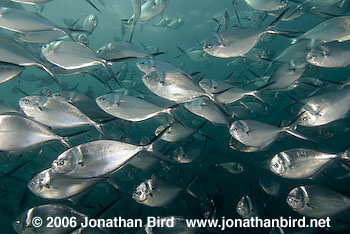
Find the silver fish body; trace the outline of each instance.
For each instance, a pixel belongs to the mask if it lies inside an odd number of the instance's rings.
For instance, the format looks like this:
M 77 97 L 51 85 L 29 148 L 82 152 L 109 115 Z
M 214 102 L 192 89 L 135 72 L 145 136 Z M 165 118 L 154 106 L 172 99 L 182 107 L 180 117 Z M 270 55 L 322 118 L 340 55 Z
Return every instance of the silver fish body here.
M 290 191 L 288 195 L 286 200 L 288 205 L 295 211 L 302 215 L 307 216 L 313 218 L 321 218 L 332 217 L 340 214 L 346 211 L 350 208 L 350 198 L 343 195 L 332 190 L 321 187 L 314 185 L 309 185 L 307 186 L 300 186 L 295 188 Z
M 32 193 L 43 198 L 50 199 L 66 199 L 74 196 L 83 192 L 87 190 L 101 181 L 103 179 L 99 178 L 83 179 L 68 177 L 56 172 L 51 168 L 48 169 L 43 171 L 38 174 L 31 179 L 28 183 L 28 187 Z

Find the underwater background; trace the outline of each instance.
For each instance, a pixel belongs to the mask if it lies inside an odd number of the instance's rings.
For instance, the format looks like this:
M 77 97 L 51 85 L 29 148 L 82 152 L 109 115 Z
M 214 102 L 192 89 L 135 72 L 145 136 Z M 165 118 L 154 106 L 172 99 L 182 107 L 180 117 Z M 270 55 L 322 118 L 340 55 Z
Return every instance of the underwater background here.
M 214 124 L 186 110 L 182 104 L 175 110 L 176 118 L 164 114 L 139 122 L 116 119 L 102 125 L 105 136 L 88 126 L 69 129 L 52 129 L 59 136 L 68 136 L 82 130 L 90 130 L 83 134 L 69 138 L 70 145 L 75 146 L 97 140 L 108 139 L 137 145 L 148 143 L 155 137 L 154 131 L 161 125 L 168 126 L 178 119 L 189 128 L 194 129 L 193 134 L 178 142 L 158 141 L 154 149 L 171 160 L 178 159 L 179 147 L 189 159 L 189 163 L 173 163 L 148 155 L 144 151 L 137 156 L 138 166 L 127 164 L 109 177 L 119 188 L 103 181 L 69 199 L 46 199 L 33 194 L 28 188 L 28 182 L 36 175 L 51 166 L 53 160 L 67 149 L 58 142 L 45 143 L 20 152 L 1 152 L 0 159 L 0 213 L 1 233 L 16 233 L 13 224 L 22 213 L 33 207 L 45 204 L 63 204 L 90 217 L 108 218 L 119 217 L 145 220 L 149 216 L 161 217 L 176 216 L 201 219 L 222 217 L 236 219 L 243 218 L 236 211 L 238 203 L 243 196 L 248 196 L 254 208 L 248 207 L 258 217 L 269 219 L 284 217 L 302 218 L 286 202 L 287 195 L 295 186 L 308 185 L 323 186 L 350 197 L 349 167 L 338 161 L 330 163 L 312 178 L 300 179 L 286 179 L 272 173 L 269 168 L 271 158 L 278 152 L 296 148 L 309 148 L 322 152 L 339 153 L 349 148 L 350 122 L 346 117 L 322 126 L 310 127 L 299 126 L 297 130 L 314 141 L 306 141 L 282 134 L 269 146 L 257 152 L 243 152 L 235 147 L 228 126 L 238 119 L 250 119 L 276 126 L 286 126 L 295 121 L 302 103 L 295 102 L 311 96 L 316 89 L 320 93 L 337 89 L 337 82 L 346 81 L 349 76 L 349 68 L 320 68 L 309 64 L 301 79 L 305 77 L 320 80 L 321 86 L 301 85 L 294 89 L 279 91 L 268 91 L 261 94 L 268 103 L 263 103 L 250 96 L 244 97 L 241 102 L 226 105 L 228 124 Z M 282 64 L 272 60 L 291 45 L 291 39 L 295 34 L 285 36 L 265 33 L 255 47 L 267 53 L 267 57 L 251 59 L 247 56 L 231 58 L 218 58 L 205 53 L 202 48 L 205 40 L 224 29 L 224 13 L 228 14 L 227 28 L 237 26 L 264 29 L 276 18 L 263 11 L 254 10 L 242 0 L 235 5 L 229 0 L 170 0 L 164 11 L 150 20 L 136 23 L 132 43 L 150 54 L 164 52 L 153 59 L 169 63 L 192 75 L 197 84 L 203 78 L 229 82 L 246 90 L 255 90 L 264 85 L 265 81 L 258 78 L 269 75 Z M 142 82 L 143 73 L 136 66 L 137 58 L 114 62 L 112 68 L 123 87 L 122 89 L 100 65 L 93 71 L 101 80 L 96 79 L 88 74 L 79 74 L 68 76 L 58 76 L 63 85 L 59 86 L 45 71 L 35 67 L 28 67 L 18 76 L 0 85 L 0 105 L 20 111 L 19 100 L 25 96 L 36 95 L 49 96 L 60 91 L 71 91 L 84 94 L 93 100 L 107 93 L 115 93 L 133 96 L 154 95 Z M 88 37 L 88 47 L 94 51 L 111 42 L 127 41 L 130 33 L 130 27 L 122 24 L 122 19 L 129 19 L 133 13 L 132 0 L 92 0 L 99 12 L 84 0 L 57 0 L 46 3 L 44 7 L 1 1 L 0 6 L 12 6 L 38 13 L 58 25 L 66 27 L 67 19 L 77 20 L 93 13 L 98 19 L 97 27 Z M 132 193 L 141 182 L 153 178 L 161 178 L 181 188 L 182 192 L 169 204 L 164 207 L 151 207 L 140 204 L 133 199 Z M 345 212 L 334 217 L 329 228 L 288 228 L 271 233 L 348 233 L 350 229 L 349 214 Z M 308 12 L 292 21 L 280 21 L 275 28 L 302 34 L 328 18 L 337 17 L 330 14 L 322 18 Z M 199 230 L 175 233 L 270 233 L 272 228 L 232 228 L 224 230 L 203 228 Z M 154 26 L 165 17 L 183 20 L 184 24 L 175 29 Z M 110 228 L 109 233 L 146 233 L 142 228 Z M 41 44 L 20 43 L 39 58 Z M 233 161 L 234 168 L 227 169 L 222 164 Z M 1 33 L 11 37 L 13 33 L 1 28 Z M 169 106 L 161 100 L 154 99 L 157 105 Z M 39 230 L 19 233 L 47 233 Z M 169 231 L 161 230 L 147 233 L 164 233 Z M 186 190 L 191 182 L 191 193 Z M 72 233 L 52 231 L 48 233 Z M 322 80 L 336 81 L 328 83 Z

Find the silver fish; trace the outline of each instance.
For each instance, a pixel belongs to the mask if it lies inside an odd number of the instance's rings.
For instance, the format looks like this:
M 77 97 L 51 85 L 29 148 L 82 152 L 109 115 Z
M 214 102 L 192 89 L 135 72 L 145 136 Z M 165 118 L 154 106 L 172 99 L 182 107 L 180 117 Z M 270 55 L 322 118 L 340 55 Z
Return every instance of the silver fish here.
M 276 197 L 279 195 L 281 187 L 281 184 L 277 181 L 270 177 L 263 176 L 259 176 L 259 184 L 262 189 L 269 195 Z
M 32 178 L 28 183 L 28 187 L 32 193 L 43 198 L 50 199 L 66 199 L 74 196 L 83 192 L 87 190 L 98 183 L 103 179 L 99 178 L 83 179 L 75 178 L 71 178 L 56 172 L 51 168 L 50 168 L 41 172 Z
M 97 104 L 96 104 L 95 100 L 83 94 L 75 92 L 69 91 L 59 91 L 61 92 L 54 93 L 53 92 L 52 97 L 58 99 L 71 103 L 90 118 L 92 119 L 101 118 L 108 118 L 111 116 L 110 115 L 101 110 Z
M 212 100 L 213 100 L 213 97 L 205 92 L 204 90 L 191 79 L 187 76 L 183 75 L 183 74 L 170 71 L 156 71 L 145 75 L 142 77 L 142 81 L 148 89 L 157 95 L 168 100 L 180 103 L 188 102 L 197 98 L 206 96 Z
M 233 87 L 217 95 L 216 98 L 217 101 L 224 104 L 228 104 L 239 101 L 241 99 L 247 96 L 252 96 L 264 103 L 268 103 L 259 95 L 260 91 L 261 90 L 255 90 L 251 91 L 245 90 L 235 86 L 233 86 Z
M 0 148 L 1 151 L 15 151 L 27 149 L 50 141 L 60 141 L 65 147 L 70 147 L 65 138 L 57 135 L 52 132 L 46 127 L 34 121 L 20 116 L 10 115 L 0 115 L 0 137 L 1 141 Z
M 169 0 L 148 0 L 142 4 L 141 9 L 140 22 L 144 22 L 149 20 L 153 18 L 161 13 L 165 10 L 169 3 Z M 134 16 L 130 17 L 133 18 Z
M 228 120 L 226 115 L 209 99 L 205 97 L 201 98 L 199 98 L 192 101 L 184 104 L 185 108 L 194 114 L 204 118 L 213 123 L 214 124 L 221 124 L 228 125 Z
M 18 75 L 23 72 L 24 68 L 20 66 L 13 64 L 0 63 L 0 84 L 5 82 L 9 80 L 10 80 Z
M 284 8 L 285 7 L 288 5 L 288 0 L 245 0 L 246 3 L 251 7 L 256 10 L 265 11 L 273 11 Z
M 55 75 L 51 72 L 50 68 L 38 59 L 33 56 L 29 51 L 25 49 L 17 43 L 7 38 L 0 35 L 0 61 L 2 62 L 19 65 L 20 66 L 35 66 L 39 67 L 43 69 L 53 78 L 59 83 L 55 77 Z
M 335 68 L 344 67 L 348 67 L 350 66 L 350 62 L 348 59 L 350 55 L 350 44 L 345 42 L 340 43 L 338 42 L 331 42 L 324 44 L 320 45 L 317 47 L 310 50 L 306 57 L 306 61 L 311 64 L 317 66 L 322 67 Z
M 107 62 L 99 57 L 89 48 L 83 44 L 78 42 L 68 41 L 55 41 L 50 43 L 43 46 L 41 51 L 45 58 L 50 62 L 58 66 L 68 70 L 73 69 L 77 69 L 92 66 L 98 65 L 102 65 L 107 68 Z
M 255 215 L 255 211 L 251 200 L 249 196 L 247 195 L 241 198 L 237 204 L 236 208 L 236 212 L 243 218 L 249 218 L 254 216 Z
M 132 58 L 137 58 L 150 57 L 150 55 L 145 51 L 132 44 L 129 42 L 113 42 L 104 46 L 97 50 L 97 55 L 101 58 L 102 58 L 106 60 L 118 60 Z
M 168 142 L 176 142 L 181 141 L 185 139 L 194 134 L 197 130 L 190 128 L 186 127 L 183 125 L 179 123 L 172 123 L 164 133 L 161 139 Z M 162 125 L 160 125 L 155 131 L 155 135 L 157 136 L 162 132 L 164 131 L 165 127 Z
M 10 1 L 23 4 L 28 4 L 35 5 L 42 4 L 53 1 L 54 0 L 10 0 Z
M 107 94 L 96 98 L 96 103 L 102 110 L 111 115 L 118 118 L 130 121 L 142 121 L 153 117 L 162 113 L 165 113 L 171 115 L 171 111 L 175 108 L 172 107 L 168 108 L 163 108 L 155 105 L 140 98 L 118 94 Z
M 137 62 L 136 65 L 140 71 L 144 72 L 144 73 L 148 74 L 152 72 L 159 71 L 168 71 L 175 72 L 188 76 L 186 72 L 173 65 L 169 63 L 157 60 L 151 59 L 142 59 Z
M 73 147 L 59 155 L 56 160 L 53 161 L 52 166 L 53 170 L 59 173 L 70 177 L 79 178 L 94 178 L 108 175 L 121 168 L 133 158 L 137 154 L 143 151 L 153 152 L 153 142 L 147 145 L 143 146 L 134 145 L 117 141 L 107 140 L 98 140 Z
M 295 211 L 302 215 L 307 216 L 313 218 L 321 218 L 332 217 L 340 214 L 346 211 L 350 208 L 350 198 L 343 195 L 332 190 L 321 187 L 314 185 L 309 185 L 305 186 L 299 186 L 291 190 L 288 195 L 286 201 L 289 206 Z
M 53 228 L 48 226 L 48 221 L 49 221 L 48 217 L 58 217 L 61 219 L 65 217 L 72 218 L 76 220 L 77 224 L 82 224 L 87 216 L 81 213 L 76 211 L 68 206 L 56 204 L 47 204 L 33 207 L 26 211 L 21 214 L 12 225 L 17 233 L 24 233 L 33 234 L 37 233 L 58 234 L 69 233 L 75 230 L 77 227 L 72 227 L 68 225 L 68 227 L 64 227 L 63 226 Z M 35 217 L 40 217 L 43 221 L 43 225 L 37 226 L 36 225 Z
M 270 28 L 265 29 L 241 28 L 238 27 L 219 32 L 212 36 L 207 39 L 203 46 L 203 51 L 210 55 L 215 57 L 226 58 L 231 58 L 243 56 L 249 52 L 256 44 L 261 38 L 265 34 L 278 34 L 279 32 Z
M 56 128 L 69 128 L 83 126 L 93 126 L 103 135 L 104 135 L 100 125 L 95 122 L 70 103 L 57 99 L 51 97 L 41 96 L 29 96 L 20 99 L 19 102 L 20 107 L 27 116 L 31 117 L 37 121 L 51 127 Z
M 243 144 L 249 146 L 253 147 L 258 148 L 262 150 L 270 145 L 277 139 L 280 134 L 284 132 L 296 137 L 305 140 L 309 139 L 290 129 L 290 126 L 288 126 L 281 128 L 260 122 L 252 120 L 239 120 L 232 123 L 229 130 L 230 134 L 237 140 Z
M 336 159 L 343 160 L 349 160 L 347 151 L 339 154 L 331 154 L 317 151 L 309 149 L 295 148 L 297 149 L 291 149 L 286 151 L 280 152 L 274 156 L 271 160 L 270 165 L 270 170 L 274 173 L 284 178 L 301 179 L 305 179 L 310 177 L 316 174 L 332 161 Z
M 293 86 L 297 81 L 304 73 L 307 67 L 305 62 L 304 61 L 298 62 L 300 61 L 291 60 L 289 64 L 284 64 L 275 70 L 269 78 L 265 87 L 260 90 L 263 91 L 269 90 L 278 91 L 289 90 L 293 88 L 295 87 Z
M 240 174 L 244 172 L 245 170 L 245 168 L 241 163 L 237 162 L 228 162 L 219 164 L 218 165 L 223 168 L 229 172 L 233 174 Z
M 304 101 L 304 105 L 299 112 L 298 125 L 310 127 L 315 126 L 321 126 L 346 117 L 350 108 L 350 103 L 348 102 L 350 95 L 350 89 L 344 87 L 344 89 L 314 96 Z
M 205 79 L 200 80 L 199 85 L 205 92 L 212 94 L 220 93 L 224 91 L 234 87 L 233 85 L 222 81 L 212 80 L 214 79 L 209 79 L 203 78 Z
M 144 181 L 140 184 L 133 193 L 132 198 L 141 204 L 152 207 L 163 207 L 168 205 L 176 199 L 184 189 L 171 184 L 164 180 L 155 178 Z
M 350 26 L 349 28 L 350 20 L 350 16 L 338 16 L 340 17 L 335 17 L 322 22 L 300 36 L 292 40 L 292 44 L 293 44 L 299 40 L 304 39 L 313 39 L 322 41 L 323 43 L 335 41 L 341 42 L 346 41 L 350 39 Z
M 23 32 L 44 31 L 50 31 L 48 30 L 58 31 L 62 32 L 69 36 L 73 40 L 74 40 L 71 36 L 69 31 L 59 26 L 47 19 L 40 15 L 39 14 L 23 10 L 4 7 L 0 7 L 0 27 L 11 31 L 25 33 Z
M 133 9 L 134 13 L 132 18 L 132 27 L 129 39 L 128 41 L 131 42 L 133 36 L 136 23 L 140 20 L 141 14 L 141 0 L 132 0 L 133 5 Z M 130 19 L 128 23 L 130 23 L 131 21 Z
M 167 25 L 166 24 L 166 28 L 169 28 L 175 30 L 179 28 L 184 24 L 184 20 L 181 18 L 177 18 L 179 19 L 176 19 L 172 21 Z

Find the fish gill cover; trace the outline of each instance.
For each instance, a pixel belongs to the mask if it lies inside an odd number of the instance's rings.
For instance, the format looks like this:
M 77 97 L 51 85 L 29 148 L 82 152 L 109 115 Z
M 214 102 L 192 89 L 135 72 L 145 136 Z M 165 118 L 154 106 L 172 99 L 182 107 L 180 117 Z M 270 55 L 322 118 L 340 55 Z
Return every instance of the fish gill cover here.
M 280 233 L 349 233 L 350 185 L 349 145 L 350 125 L 348 114 L 350 107 L 349 71 L 350 45 L 350 0 L 304 1 L 270 0 L 119 0 L 0 0 L 0 203 L 1 233 Z M 276 228 L 268 224 L 248 228 L 233 226 L 232 222 L 245 219 L 267 221 L 282 218 L 288 221 L 295 219 L 310 223 L 313 219 L 327 221 L 327 225 L 295 227 L 290 223 Z M 188 227 L 190 220 L 218 220 L 218 225 Z M 114 225 L 84 226 L 85 220 L 114 220 Z

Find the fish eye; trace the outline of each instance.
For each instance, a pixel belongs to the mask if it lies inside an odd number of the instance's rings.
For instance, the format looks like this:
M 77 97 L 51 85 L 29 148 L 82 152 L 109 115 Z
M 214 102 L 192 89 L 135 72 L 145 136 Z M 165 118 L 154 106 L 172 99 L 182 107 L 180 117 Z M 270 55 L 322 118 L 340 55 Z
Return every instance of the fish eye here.
M 24 100 L 23 98 L 23 103 L 26 104 L 28 104 L 30 102 L 29 99 L 25 98 Z
M 142 65 L 146 64 L 144 62 L 140 62 L 141 66 Z
M 105 102 L 106 100 L 106 98 L 105 97 L 101 97 L 100 100 L 101 102 Z
M 146 80 L 151 80 L 151 76 L 149 74 L 147 77 L 146 75 Z
M 134 193 L 138 196 L 139 196 L 143 193 L 141 191 L 137 191 Z
M 21 223 L 21 221 L 20 220 L 16 220 L 15 223 L 15 225 L 20 225 Z
M 207 44 L 206 48 L 207 47 L 209 49 L 210 49 L 214 46 L 211 44 Z
M 102 51 L 102 49 L 98 49 L 97 52 L 97 53 L 101 53 Z
M 302 117 L 301 120 L 303 121 L 307 121 L 307 117 Z
M 66 163 L 65 162 L 64 160 L 61 160 L 57 161 L 57 163 L 58 166 L 62 166 Z

